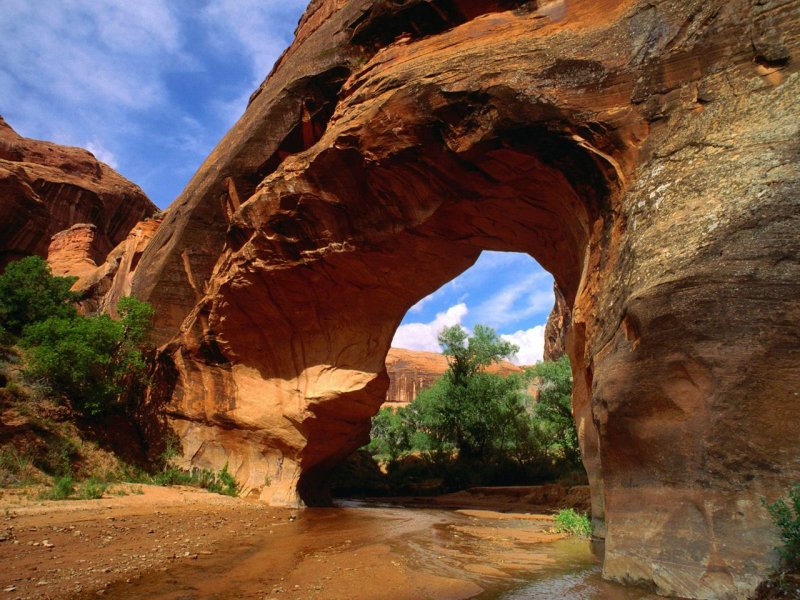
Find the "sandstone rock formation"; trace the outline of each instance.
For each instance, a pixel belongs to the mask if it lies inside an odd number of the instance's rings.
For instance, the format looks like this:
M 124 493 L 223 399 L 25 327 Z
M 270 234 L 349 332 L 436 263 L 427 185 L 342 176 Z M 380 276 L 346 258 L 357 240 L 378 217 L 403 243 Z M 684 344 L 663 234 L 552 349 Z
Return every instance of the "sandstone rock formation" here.
M 554 290 L 555 302 L 547 321 L 545 328 L 543 359 L 547 361 L 555 361 L 566 354 L 567 333 L 569 329 L 571 320 L 571 312 L 563 295 L 557 285 L 554 284 Z
M 185 461 L 215 469 L 227 462 L 247 491 L 273 503 L 323 502 L 325 477 L 334 464 L 367 440 L 370 419 L 383 400 L 388 384 L 384 363 L 394 331 L 408 307 L 470 266 L 483 249 L 528 252 L 552 273 L 572 316 L 566 344 L 575 376 L 574 411 L 591 486 L 595 534 L 605 540 L 604 577 L 652 584 L 662 593 L 701 598 L 746 597 L 774 560 L 775 533 L 759 498 L 774 499 L 800 477 L 800 368 L 800 191 L 798 181 L 800 3 L 796 0 L 407 0 L 313 0 L 298 27 L 295 41 L 253 96 L 247 110 L 194 176 L 143 253 L 131 289 L 159 310 L 159 383 L 151 397 L 181 437 Z
M 419 392 L 431 385 L 447 371 L 448 365 L 446 357 L 439 353 L 409 350 L 391 347 L 386 357 L 385 366 L 390 381 L 383 406 L 396 407 L 406 406 L 416 398 Z M 488 371 L 504 375 L 521 372 L 522 368 L 505 361 L 489 365 Z
M 91 263 L 101 264 L 111 249 L 123 240 L 138 221 L 153 214 L 157 209 L 138 187 L 98 160 L 86 150 L 20 137 L 0 116 L 0 270 L 9 262 L 32 254 L 47 257 L 51 236 L 78 224 L 91 224 L 94 228 L 79 228 L 54 240 L 58 268 L 63 272 L 71 255 L 76 261 L 74 274 L 84 273 Z
M 147 219 L 136 224 L 125 239 L 109 253 L 104 262 L 100 265 L 78 271 L 75 267 L 76 261 L 72 259 L 64 260 L 65 267 L 56 266 L 61 254 L 53 255 L 53 246 L 61 235 L 54 236 L 48 261 L 55 274 L 62 270 L 67 274 L 80 276 L 71 289 L 80 294 L 80 306 L 83 311 L 89 313 L 108 313 L 116 318 L 116 304 L 120 298 L 131 295 L 131 288 L 134 272 L 145 249 L 163 220 L 162 216 Z M 85 226 L 73 226 L 69 231 Z
M 78 223 L 52 236 L 47 252 L 47 261 L 54 275 L 63 276 L 69 275 L 79 277 L 87 274 L 98 268 L 92 257 L 95 253 L 96 225 L 88 223 Z

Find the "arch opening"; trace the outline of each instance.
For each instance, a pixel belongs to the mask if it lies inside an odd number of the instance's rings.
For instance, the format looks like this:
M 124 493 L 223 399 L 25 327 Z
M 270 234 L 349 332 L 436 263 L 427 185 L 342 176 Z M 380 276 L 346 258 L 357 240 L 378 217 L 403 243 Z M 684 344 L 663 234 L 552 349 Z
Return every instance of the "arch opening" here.
M 569 315 L 550 274 L 528 254 L 484 251 L 470 268 L 411 307 L 395 333 L 385 364 L 390 384 L 379 414 L 373 417 L 370 443 L 349 456 L 331 475 L 332 497 L 427 495 L 453 492 L 476 486 L 520 486 L 559 482 L 569 486 L 585 483 L 585 471 L 581 465 L 571 413 L 571 372 L 568 360 L 557 361 L 566 354 L 561 335 L 569 325 Z M 439 338 L 444 329 L 457 327 L 471 337 L 477 332 L 492 345 L 513 344 L 517 349 L 491 361 L 456 383 L 451 377 L 450 358 L 445 356 Z M 544 383 L 539 372 L 548 374 L 543 397 L 539 393 Z M 562 420 L 565 409 L 569 415 L 567 424 Z M 545 359 L 551 364 L 533 366 Z M 546 330 L 550 338 L 545 348 Z
M 184 443 L 184 453 L 200 466 L 216 464 L 223 453 L 249 491 L 273 503 L 319 505 L 331 502 L 325 483 L 332 469 L 369 439 L 370 420 L 384 400 L 388 383 L 384 362 L 394 334 L 409 308 L 473 265 L 484 250 L 529 254 L 554 277 L 568 308 L 573 308 L 592 269 L 592 245 L 608 233 L 604 217 L 619 185 L 616 166 L 596 153 L 585 139 L 568 131 L 538 127 L 508 128 L 469 143 L 458 142 L 447 132 L 424 126 L 401 146 L 381 144 L 383 156 L 372 156 L 351 133 L 320 145 L 300 156 L 305 169 L 296 170 L 290 157 L 235 214 L 230 225 L 236 236 L 218 262 L 214 284 L 184 326 L 183 343 L 174 348 L 173 358 L 182 373 L 171 394 L 182 411 L 172 420 Z M 583 420 L 582 439 L 593 435 L 586 385 L 576 385 L 576 418 Z M 588 382 L 581 344 L 567 343 L 576 381 Z M 210 414 L 208 397 L 216 394 L 229 399 L 225 414 Z M 441 119 L 455 120 L 459 102 L 440 112 Z M 334 117 L 328 136 L 338 128 Z M 212 427 L 197 425 L 211 420 Z

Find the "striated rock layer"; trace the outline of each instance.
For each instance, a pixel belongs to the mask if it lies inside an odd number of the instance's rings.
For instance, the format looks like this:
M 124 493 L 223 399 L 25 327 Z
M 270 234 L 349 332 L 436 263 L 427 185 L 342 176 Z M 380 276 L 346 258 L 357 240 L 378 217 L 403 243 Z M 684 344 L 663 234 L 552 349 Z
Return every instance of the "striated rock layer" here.
M 150 400 L 181 437 L 185 461 L 214 469 L 227 463 L 248 492 L 274 503 L 323 502 L 325 477 L 332 466 L 368 439 L 369 419 L 382 403 L 388 384 L 384 361 L 394 332 L 408 307 L 469 267 L 483 249 L 528 252 L 553 274 L 572 318 L 565 344 L 575 375 L 574 410 L 591 487 L 594 533 L 605 540 L 604 577 L 652 584 L 662 593 L 701 598 L 746 597 L 770 567 L 777 536 L 759 499 L 774 499 L 800 478 L 800 368 L 800 199 L 798 179 L 800 92 L 800 3 L 796 0 L 546 0 L 522 3 L 496 0 L 313 0 L 298 27 L 295 41 L 254 95 L 245 113 L 200 168 L 146 248 L 133 278 L 132 291 L 158 308 L 159 372 Z
M 545 328 L 543 359 L 547 361 L 555 361 L 566 355 L 567 334 L 570 328 L 571 316 L 571 312 L 562 293 L 556 284 L 554 284 L 554 290 L 555 302 L 547 321 Z
M 145 249 L 162 222 L 163 217 L 153 217 L 137 223 L 125 239 L 110 252 L 102 264 L 84 269 L 79 272 L 75 269 L 75 261 L 68 261 L 65 274 L 78 275 L 78 279 L 71 289 L 79 293 L 81 310 L 87 313 L 106 313 L 116 317 L 116 307 L 118 299 L 131 295 L 131 289 L 134 272 Z M 48 261 L 54 272 L 58 272 L 57 263 L 59 255 L 53 256 L 53 248 L 59 235 L 56 235 L 51 245 Z M 83 226 L 74 226 L 70 231 Z
M 77 225 L 84 225 L 51 241 L 58 272 L 80 275 L 103 261 L 111 249 L 122 241 L 137 222 L 158 210 L 137 186 L 121 176 L 86 150 L 20 137 L 0 116 L 0 270 L 9 262 L 30 255 L 47 256 L 52 236 Z
M 395 407 L 405 406 L 412 402 L 422 390 L 430 386 L 448 370 L 447 358 L 440 353 L 402 349 L 392 347 L 387 354 L 385 364 L 389 382 L 384 406 Z M 522 372 L 522 368 L 505 361 L 489 365 L 487 371 L 504 375 Z

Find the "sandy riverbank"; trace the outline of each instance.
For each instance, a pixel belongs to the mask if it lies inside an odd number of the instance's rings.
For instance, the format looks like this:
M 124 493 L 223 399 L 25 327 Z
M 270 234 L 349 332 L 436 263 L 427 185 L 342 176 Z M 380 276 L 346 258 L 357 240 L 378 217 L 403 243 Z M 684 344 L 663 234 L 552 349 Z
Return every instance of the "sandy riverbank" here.
M 527 571 L 552 564 L 554 559 L 540 548 L 564 536 L 550 533 L 549 516 L 503 514 L 484 509 L 459 511 L 355 508 L 290 510 L 270 508 L 254 502 L 212 494 L 197 489 L 138 486 L 143 493 L 88 501 L 22 501 L 18 495 L 0 497 L 0 565 L 1 598 L 139 597 L 172 598 L 226 598 L 405 599 L 428 598 L 453 600 L 475 596 L 486 588 Z

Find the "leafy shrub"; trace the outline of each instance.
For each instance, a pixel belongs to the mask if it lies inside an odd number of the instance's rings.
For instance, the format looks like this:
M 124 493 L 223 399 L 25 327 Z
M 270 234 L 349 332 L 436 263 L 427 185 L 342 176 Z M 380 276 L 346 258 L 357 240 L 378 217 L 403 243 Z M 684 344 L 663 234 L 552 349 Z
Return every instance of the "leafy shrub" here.
M 78 458 L 78 447 L 72 439 L 62 435 L 54 435 L 48 441 L 47 450 L 44 455 L 37 458 L 36 463 L 39 468 L 48 473 L 57 476 L 66 476 L 72 474 L 72 464 L 74 460 Z
M 234 476 L 228 471 L 228 464 L 226 463 L 218 475 L 218 479 L 221 489 L 218 493 L 235 497 L 239 495 L 240 488 L 236 481 Z
M 49 265 L 40 257 L 32 256 L 8 264 L 5 271 L 0 277 L 0 327 L 15 335 L 20 335 L 26 325 L 53 317 L 72 319 L 77 313 L 71 303 L 75 300 L 75 295 L 69 290 L 76 278 L 72 277 L 57 277 L 52 275 Z
M 572 374 L 568 358 L 539 364 L 525 370 L 524 375 L 514 374 L 507 376 L 486 372 L 485 367 L 516 350 L 488 327 L 477 325 L 471 337 L 458 325 L 443 330 L 438 339 L 449 365 L 446 373 L 418 395 L 409 406 L 395 410 L 384 408 L 373 419 L 368 451 L 380 460 L 390 462 L 388 475 L 392 475 L 391 464 L 410 456 L 424 457 L 425 468 L 443 480 L 445 489 L 458 489 L 468 485 L 518 485 L 555 479 L 567 473 L 583 472 L 577 434 L 571 410 Z M 539 392 L 535 401 L 526 390 L 533 379 Z
M 200 469 L 194 468 L 190 470 L 181 469 L 170 462 L 177 454 L 174 444 L 179 443 L 173 438 L 168 438 L 166 449 L 162 455 L 163 467 L 161 471 L 153 476 L 150 480 L 153 484 L 162 486 L 181 485 L 199 487 L 215 493 L 237 497 L 240 489 L 234 477 L 228 470 L 228 463 L 217 473 L 207 469 Z
M 588 516 L 577 512 L 573 508 L 559 510 L 555 517 L 554 528 L 556 532 L 564 533 L 584 537 L 590 537 L 591 533 L 591 523 Z
M 30 349 L 27 377 L 43 379 L 53 390 L 66 396 L 76 410 L 88 415 L 97 415 L 108 412 L 121 404 L 125 391 L 142 378 L 145 368 L 143 352 L 149 332 L 153 311 L 149 305 L 131 297 L 121 299 L 118 306 L 120 320 L 116 321 L 105 315 L 93 317 L 54 317 L 26 326 L 22 342 Z
M 779 532 L 779 536 L 783 545 L 777 549 L 786 566 L 791 569 L 800 569 L 800 484 L 794 484 L 788 492 L 789 502 L 781 498 L 770 504 L 762 500 Z
M 83 483 L 77 490 L 77 496 L 82 499 L 98 499 L 102 498 L 108 486 L 108 484 L 93 477 L 91 477 Z
M 581 468 L 579 441 L 572 413 L 572 375 L 568 357 L 564 356 L 553 362 L 544 361 L 528 369 L 528 375 L 538 380 L 538 394 L 533 417 L 540 425 L 544 434 L 549 440 L 550 452 L 556 452 L 565 459 L 568 464 L 574 467 Z
M 50 490 L 42 494 L 42 499 L 59 500 L 64 500 L 70 498 L 74 491 L 74 482 L 72 476 L 56 477 Z

